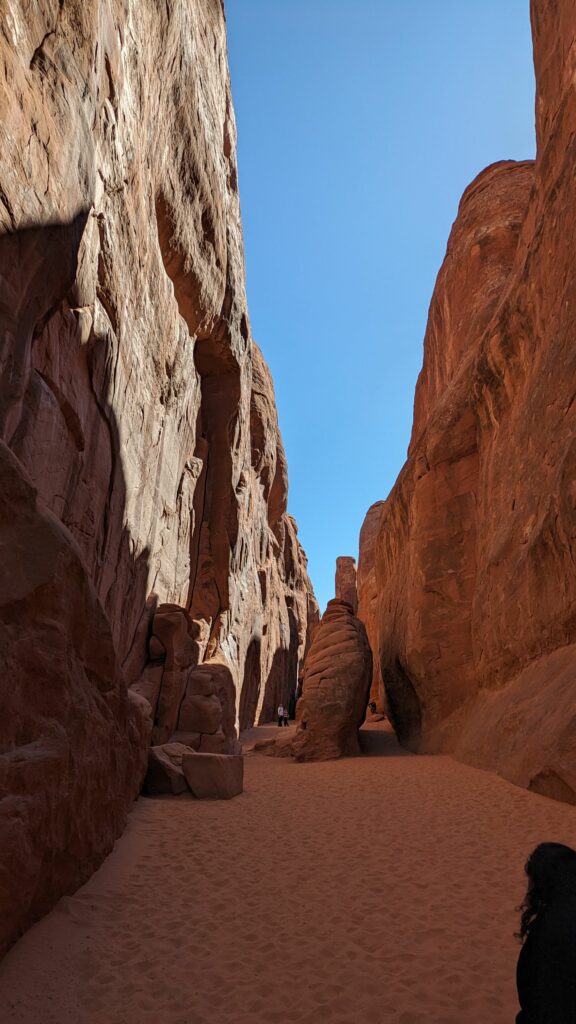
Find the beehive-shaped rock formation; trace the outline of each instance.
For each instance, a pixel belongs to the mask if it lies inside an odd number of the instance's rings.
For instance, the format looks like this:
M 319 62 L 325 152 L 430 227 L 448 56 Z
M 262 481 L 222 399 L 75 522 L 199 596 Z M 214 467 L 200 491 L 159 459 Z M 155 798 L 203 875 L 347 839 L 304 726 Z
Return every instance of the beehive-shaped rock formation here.
M 365 717 L 372 672 L 372 657 L 364 626 L 354 614 L 350 605 L 338 599 L 330 601 L 320 623 L 315 630 L 311 646 L 304 665 L 303 691 L 297 705 L 296 728 L 293 735 L 280 737 L 264 745 L 265 752 L 277 756 L 292 756 L 298 761 L 328 760 L 359 752 L 358 731 Z

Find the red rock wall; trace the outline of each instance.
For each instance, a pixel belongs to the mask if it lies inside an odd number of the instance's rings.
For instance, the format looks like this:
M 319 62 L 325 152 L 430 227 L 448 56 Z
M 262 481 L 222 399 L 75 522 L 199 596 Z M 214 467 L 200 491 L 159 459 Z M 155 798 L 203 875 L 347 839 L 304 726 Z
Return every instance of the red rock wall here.
M 382 500 L 371 506 L 365 518 L 360 536 L 360 554 L 357 573 L 358 617 L 364 622 L 373 656 L 373 672 L 369 700 L 375 702 L 378 713 L 386 713 L 387 709 L 386 693 L 382 678 L 378 648 L 379 586 L 376 574 L 376 545 L 380 528 L 380 520 L 385 504 Z
M 565 1 L 553 5 L 535 0 L 532 5 L 537 92 L 537 156 L 535 164 L 505 162 L 486 169 L 465 192 L 431 304 L 423 368 L 416 391 L 414 428 L 408 460 L 382 512 L 373 567 L 378 592 L 377 647 L 391 712 L 402 741 L 419 750 L 449 750 L 473 764 L 493 768 L 519 784 L 576 801 L 574 674 L 576 668 L 575 479 L 576 463 L 576 351 L 574 344 L 576 289 L 573 255 L 576 236 L 575 148 L 576 108 L 571 55 L 576 27 L 576 4 Z
M 196 697 L 153 640 L 158 608 L 167 604 L 182 610 L 197 664 L 208 663 L 214 701 L 231 690 L 217 727 L 231 739 L 237 722 L 247 726 L 293 692 L 316 607 L 293 520 L 286 513 L 287 475 L 269 372 L 251 337 L 246 305 L 233 113 L 227 67 L 225 23 L 222 0 L 196 0 L 144 5 L 134 0 L 5 1 L 2 14 L 0 85 L 0 441 L 13 453 L 10 472 L 32 482 L 38 493 L 38 516 L 59 520 L 67 567 L 52 584 L 56 618 L 93 593 L 115 699 L 96 715 L 103 748 L 114 746 L 123 784 L 101 843 L 89 831 L 66 880 L 46 874 L 40 899 L 14 913 L 1 932 L 1 943 L 93 868 L 118 831 L 143 774 L 143 735 L 128 720 L 126 683 L 154 695 L 154 730 L 162 735 L 183 724 L 182 701 Z M 83 662 L 89 656 L 74 630 L 68 641 L 74 667 L 63 682 L 66 708 L 51 707 L 52 654 L 39 643 L 32 664 L 20 637 L 36 636 L 44 619 L 35 620 L 36 589 L 26 610 L 10 612 L 14 699 L 21 704 L 45 676 L 47 731 L 42 716 L 21 732 L 0 721 L 0 759 L 29 761 L 29 745 L 59 729 L 77 731 L 69 740 L 90 807 L 100 822 L 105 818 L 106 786 L 91 775 L 92 752 L 85 750 L 84 724 L 68 713 L 68 699 L 93 709 L 100 680 Z M 74 811 L 47 777 L 43 801 L 62 821 Z M 9 806 L 19 788 L 1 767 L 0 807 Z M 53 841 L 47 828 L 45 858 L 51 858 Z M 10 525 L 5 523 L 2 544 L 10 543 Z M 231 685 L 216 682 L 225 672 Z
M 340 600 L 347 602 L 351 607 L 356 615 L 358 603 L 357 582 L 357 572 L 355 559 L 350 556 L 339 556 L 336 560 L 335 587 L 335 597 Z
M 0 576 L 0 648 L 3 670 L 0 724 L 0 955 L 28 924 L 46 911 L 61 893 L 74 891 L 100 863 L 125 825 L 127 808 L 136 797 L 144 774 L 151 725 L 145 701 L 128 691 L 116 655 L 109 624 L 78 549 L 65 527 L 38 501 L 34 487 L 7 446 L 0 442 L 0 542 L 2 549 L 2 572 Z

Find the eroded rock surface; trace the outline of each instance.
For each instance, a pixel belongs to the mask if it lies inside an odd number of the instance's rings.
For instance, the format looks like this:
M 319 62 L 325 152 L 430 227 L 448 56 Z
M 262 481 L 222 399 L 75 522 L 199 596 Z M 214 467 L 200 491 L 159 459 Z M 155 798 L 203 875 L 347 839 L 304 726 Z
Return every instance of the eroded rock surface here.
M 148 764 L 144 787 L 144 792 L 150 795 L 179 795 L 187 791 L 187 785 L 183 770 L 183 757 L 192 749 L 183 743 L 174 741 L 169 743 L 151 746 L 148 756 Z
M 243 790 L 243 772 L 244 764 L 242 755 L 225 755 L 214 753 L 189 753 L 184 756 L 182 764 L 185 777 L 188 786 L 193 795 L 198 799 L 230 799 L 241 794 Z
M 50 578 L 58 659 L 45 641 L 48 630 L 42 585 L 35 589 L 28 606 L 10 606 L 11 701 L 24 707 L 43 679 L 41 710 L 31 697 L 27 728 L 0 725 L 0 808 L 23 800 L 18 826 L 21 855 L 30 846 L 35 797 L 28 798 L 25 780 L 37 770 L 36 739 L 57 734 L 62 748 L 73 747 L 84 798 L 95 823 L 75 845 L 62 824 L 69 813 L 57 781 L 46 785 L 46 864 L 67 844 L 69 870 L 45 869 L 40 894 L 8 911 L 2 942 L 93 868 L 121 829 L 127 805 L 139 786 L 146 758 L 144 730 L 130 717 L 131 702 L 144 696 L 153 718 L 155 747 L 174 741 L 209 753 L 234 749 L 237 722 L 248 726 L 291 698 L 316 608 L 294 522 L 287 513 L 287 476 L 270 373 L 251 337 L 245 297 L 234 122 L 227 67 L 224 11 L 220 0 L 142 4 L 133 0 L 5 1 L 0 36 L 0 439 L 15 456 L 9 472 L 27 474 L 38 492 L 38 507 L 61 523 L 62 571 Z M 85 642 L 74 632 L 58 640 L 61 628 L 86 602 L 94 589 Z M 93 670 L 90 641 L 97 620 L 107 665 Z M 62 684 L 51 683 L 68 647 L 70 655 Z M 100 722 L 92 723 L 93 707 L 105 703 Z M 86 713 L 73 714 L 66 692 Z M 23 539 L 19 559 L 25 564 L 29 554 Z
M 364 720 L 369 693 L 372 671 L 372 657 L 364 626 L 354 614 L 350 605 L 338 599 L 328 602 L 327 608 L 315 632 L 304 666 L 303 693 L 297 705 L 295 733 L 286 738 L 280 734 L 264 752 L 278 756 L 290 755 L 298 761 L 327 760 L 358 753 L 358 731 Z
M 365 625 L 373 656 L 373 670 L 370 699 L 376 703 L 378 713 L 385 713 L 387 708 L 386 694 L 381 672 L 378 649 L 379 596 L 380 592 L 376 572 L 376 545 L 380 529 L 380 521 L 386 502 L 380 501 L 372 505 L 367 513 L 361 530 L 359 547 L 360 553 L 357 574 L 358 616 Z
M 34 487 L 14 455 L 0 441 L 0 546 L 2 553 L 0 580 L 0 648 L 3 671 L 0 731 L 0 953 L 29 924 L 48 909 L 56 896 L 79 887 L 110 851 L 126 820 L 127 810 L 138 793 L 144 774 L 151 723 L 146 702 L 127 690 L 114 647 L 110 627 L 80 553 L 68 530 L 38 501 Z
M 356 562 L 354 558 L 350 556 L 339 556 L 336 561 L 335 588 L 335 597 L 349 604 L 356 615 L 358 605 L 357 578 Z
M 576 287 L 573 256 L 576 230 L 573 136 L 576 130 L 576 95 L 566 56 L 576 32 L 576 8 L 567 0 L 552 5 L 536 0 L 532 4 L 537 95 L 537 156 L 535 164 L 506 162 L 487 168 L 465 192 L 431 304 L 423 368 L 416 391 L 414 428 L 407 462 L 381 514 L 375 557 L 368 558 L 379 595 L 377 646 L 391 714 L 402 741 L 420 750 L 451 750 L 472 763 L 497 770 L 519 784 L 576 799 L 573 690 L 567 682 L 576 669 L 576 576 L 574 572 L 576 443 L 576 356 L 575 351 Z

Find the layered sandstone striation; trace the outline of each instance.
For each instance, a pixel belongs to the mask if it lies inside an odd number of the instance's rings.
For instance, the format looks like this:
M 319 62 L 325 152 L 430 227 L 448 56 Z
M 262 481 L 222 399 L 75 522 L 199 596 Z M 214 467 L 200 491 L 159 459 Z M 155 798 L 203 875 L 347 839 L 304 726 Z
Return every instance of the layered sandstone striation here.
M 335 588 L 335 597 L 349 604 L 356 615 L 358 604 L 357 577 L 357 572 L 355 559 L 350 556 L 339 556 L 336 561 Z
M 297 761 L 322 761 L 359 753 L 358 731 L 365 717 L 372 675 L 372 656 L 364 625 L 355 615 L 350 604 L 337 598 L 330 601 L 322 618 L 314 633 L 310 649 L 305 659 L 302 694 L 297 704 L 295 730 L 271 740 L 262 741 L 255 747 L 272 756 L 291 756 Z
M 128 692 L 115 651 L 109 624 L 78 549 L 59 520 L 40 504 L 34 487 L 8 446 L 0 443 L 0 542 L 2 549 L 2 572 L 0 576 L 0 646 L 3 674 L 0 732 L 0 953 L 19 931 L 50 907 L 56 894 L 75 889 L 97 867 L 124 826 L 127 806 L 137 795 L 144 770 L 151 723 L 144 700 Z
M 373 504 L 367 512 L 361 531 L 359 547 L 360 551 L 357 574 L 358 617 L 364 622 L 368 638 L 373 654 L 373 672 L 370 693 L 370 700 L 375 702 L 379 713 L 385 713 L 387 708 L 386 694 L 381 672 L 378 645 L 379 596 L 380 590 L 376 572 L 376 546 L 380 528 L 380 521 L 386 502 L 380 501 Z
M 192 0 L 162 4 L 110 1 L 5 0 L 0 33 L 0 328 L 0 491 L 15 498 L 0 522 L 2 550 L 12 548 L 13 577 L 5 587 L 6 631 L 2 642 L 10 665 L 10 705 L 0 721 L 0 865 L 2 874 L 0 947 L 64 891 L 74 889 L 109 849 L 144 775 L 149 730 L 155 747 L 172 742 L 210 753 L 233 753 L 237 728 L 267 716 L 293 693 L 316 608 L 294 522 L 286 512 L 287 476 L 270 374 L 250 334 L 246 305 L 233 112 L 227 68 L 224 12 L 220 0 Z M 22 897 L 7 899 L 18 877 Z
M 330 601 L 315 633 L 305 664 L 302 696 L 297 705 L 296 731 L 292 740 L 290 753 L 298 761 L 326 760 L 359 752 L 358 731 L 364 720 L 368 700 L 372 669 L 372 657 L 364 626 L 354 614 L 352 606 L 338 598 Z
M 576 237 L 576 199 L 573 186 L 576 101 L 569 53 L 576 30 L 576 7 L 566 0 L 555 5 L 533 0 L 532 15 L 537 92 L 537 155 L 535 163 L 503 161 L 482 172 L 464 194 L 431 304 L 423 367 L 416 390 L 414 427 L 408 460 L 381 513 L 374 555 L 360 554 L 377 587 L 377 649 L 392 717 L 401 740 L 418 750 L 450 750 L 473 764 L 495 769 L 518 784 L 564 799 L 576 800 L 576 723 L 573 680 L 576 667 L 576 577 L 574 570 L 576 531 L 576 357 L 573 340 L 576 300 L 573 254 Z M 361 614 L 371 618 L 361 600 Z

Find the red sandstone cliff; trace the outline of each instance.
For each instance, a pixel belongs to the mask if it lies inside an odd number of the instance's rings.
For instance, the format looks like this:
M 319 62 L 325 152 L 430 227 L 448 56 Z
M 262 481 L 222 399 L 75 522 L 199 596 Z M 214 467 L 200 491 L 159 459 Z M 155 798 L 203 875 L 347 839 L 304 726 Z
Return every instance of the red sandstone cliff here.
M 12 509 L 4 500 L 0 541 L 6 552 L 0 621 L 8 699 L 0 717 L 0 948 L 59 895 L 86 877 L 112 845 L 143 776 L 147 737 L 189 730 L 203 747 L 232 745 L 236 724 L 249 725 L 292 693 L 316 608 L 294 522 L 286 513 L 287 476 L 269 371 L 251 338 L 244 289 L 244 268 L 235 151 L 235 129 L 227 68 L 224 12 L 221 0 L 196 0 L 159 4 L 6 0 L 2 14 L 0 90 L 0 492 L 15 495 Z M 164 644 L 165 604 L 185 623 L 182 641 Z M 151 700 L 153 722 L 147 721 L 141 697 L 126 692 L 129 683 Z M 197 665 L 208 665 L 200 684 L 194 674 Z
M 364 622 L 373 656 L 373 669 L 370 700 L 375 702 L 379 713 L 386 712 L 387 702 L 378 653 L 378 616 L 379 584 L 376 572 L 376 546 L 380 528 L 380 521 L 386 502 L 380 501 L 373 504 L 367 512 L 361 531 L 359 547 L 360 553 L 357 574 L 358 617 Z
M 378 595 L 375 611 L 373 593 L 361 601 L 360 612 L 376 645 L 393 721 L 402 740 L 417 750 L 450 750 L 471 763 L 494 769 L 519 784 L 565 799 L 576 800 L 576 722 L 574 708 L 576 661 L 575 487 L 576 459 L 576 351 L 574 345 L 576 286 L 573 256 L 576 240 L 576 192 L 574 188 L 576 108 L 571 49 L 576 30 L 576 4 L 564 0 L 554 5 L 534 0 L 532 10 L 537 91 L 537 156 L 535 164 L 504 162 L 485 169 L 464 193 L 431 304 L 423 367 L 416 389 L 414 427 L 408 460 L 382 510 L 374 558 L 361 551 L 360 567 L 373 576 Z

